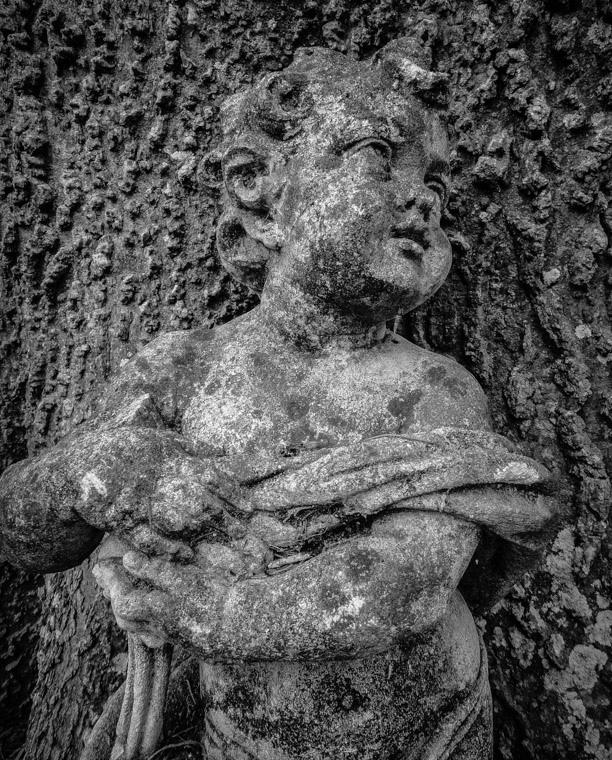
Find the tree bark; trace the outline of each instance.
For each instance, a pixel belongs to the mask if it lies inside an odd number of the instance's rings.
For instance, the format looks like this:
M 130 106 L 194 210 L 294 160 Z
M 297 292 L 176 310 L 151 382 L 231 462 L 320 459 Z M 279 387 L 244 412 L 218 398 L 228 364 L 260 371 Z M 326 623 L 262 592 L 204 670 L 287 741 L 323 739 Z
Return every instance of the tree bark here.
M 215 206 L 201 185 L 197 166 L 218 140 L 218 106 L 225 97 L 264 72 L 285 67 L 297 46 L 325 45 L 363 58 L 399 34 L 413 34 L 431 47 L 437 67 L 450 73 L 454 98 L 450 114 L 454 185 L 447 221 L 453 241 L 454 267 L 446 284 L 429 303 L 400 322 L 404 334 L 424 346 L 455 357 L 477 377 L 487 392 L 497 430 L 520 442 L 525 452 L 547 465 L 557 477 L 564 522 L 540 570 L 529 575 L 482 624 L 489 655 L 496 707 L 497 757 L 511 760 L 609 758 L 612 750 L 609 716 L 612 693 L 612 622 L 610 492 L 612 217 L 612 12 L 606 0 L 507 0 L 501 3 L 466 0 L 338 0 L 316 1 L 164 0 L 5 0 L 0 13 L 0 384 L 1 463 L 5 465 L 50 444 L 88 415 L 89 401 L 106 376 L 161 331 L 218 324 L 253 306 L 252 298 L 220 269 L 214 252 Z M 11 611 L 3 636 L 0 708 L 11 724 L 0 733 L 7 755 L 19 741 L 28 709 L 16 684 L 29 680 L 33 699 L 26 755 L 37 760 L 75 759 L 108 694 L 121 680 L 124 644 L 86 566 L 45 580 L 41 613 L 32 590 L 39 581 L 5 570 L 0 585 Z M 32 645 L 17 651 L 16 636 L 32 642 L 39 627 L 38 681 L 32 680 Z

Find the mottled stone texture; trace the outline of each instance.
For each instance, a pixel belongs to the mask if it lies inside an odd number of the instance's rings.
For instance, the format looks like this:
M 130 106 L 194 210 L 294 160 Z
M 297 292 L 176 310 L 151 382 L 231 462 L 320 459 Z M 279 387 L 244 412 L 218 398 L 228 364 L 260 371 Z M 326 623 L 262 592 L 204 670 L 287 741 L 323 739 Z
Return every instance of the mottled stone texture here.
M 284 67 L 297 45 L 322 44 L 366 56 L 400 31 L 413 30 L 432 47 L 435 62 L 450 74 L 455 95 L 451 118 L 456 148 L 450 216 L 455 262 L 449 281 L 420 315 L 413 314 L 402 328 L 421 345 L 455 356 L 477 376 L 490 398 L 496 429 L 510 435 L 559 476 L 567 522 L 541 571 L 524 582 L 484 625 L 496 702 L 499 758 L 608 758 L 612 744 L 609 722 L 611 629 L 609 482 L 605 467 L 610 460 L 609 328 L 611 229 L 609 172 L 612 149 L 612 18 L 606 2 L 411 2 L 245 3 L 9 2 L 2 7 L 2 160 L 0 411 L 3 459 L 7 464 L 55 440 L 87 412 L 87 391 L 161 330 L 222 322 L 250 304 L 245 292 L 220 273 L 213 251 L 214 205 L 203 195 L 197 168 L 204 153 L 217 142 L 219 100 L 264 71 Z M 31 758 L 64 758 L 72 756 L 124 666 L 105 605 L 96 601 L 87 569 L 47 581 L 35 705 L 27 748 Z M 2 656 L 10 675 L 3 677 L 3 739 L 7 753 L 21 741 L 14 685 L 30 671 L 13 643 Z M 2 593 L 12 599 L 19 579 L 2 578 Z M 24 611 L 24 640 L 34 628 Z

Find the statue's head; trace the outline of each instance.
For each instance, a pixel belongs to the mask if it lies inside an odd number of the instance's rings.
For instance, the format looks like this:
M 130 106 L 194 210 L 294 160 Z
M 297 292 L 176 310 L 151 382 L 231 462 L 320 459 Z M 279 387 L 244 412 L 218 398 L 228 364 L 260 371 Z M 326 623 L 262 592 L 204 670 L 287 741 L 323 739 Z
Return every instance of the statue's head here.
M 217 243 L 224 266 L 256 293 L 276 286 L 308 293 L 336 308 L 374 323 L 410 310 L 434 293 L 446 277 L 450 264 L 450 243 L 439 225 L 448 190 L 448 148 L 442 119 L 446 96 L 446 76 L 429 71 L 427 58 L 414 42 L 403 38 L 388 45 L 368 61 L 359 62 L 326 48 L 299 49 L 292 64 L 282 72 L 267 75 L 256 84 L 226 101 L 222 111 L 223 143 L 205 160 L 204 175 L 212 184 L 216 176 L 225 208 L 218 224 Z

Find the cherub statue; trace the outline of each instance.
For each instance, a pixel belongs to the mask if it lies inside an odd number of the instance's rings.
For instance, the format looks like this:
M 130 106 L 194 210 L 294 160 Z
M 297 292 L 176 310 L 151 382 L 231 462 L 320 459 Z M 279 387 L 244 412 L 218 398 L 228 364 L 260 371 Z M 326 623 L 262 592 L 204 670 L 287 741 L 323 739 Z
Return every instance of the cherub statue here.
M 217 231 L 218 250 L 227 269 L 261 296 L 259 307 L 221 327 L 161 335 L 141 352 L 108 384 L 96 416 L 46 453 L 8 468 L 0 481 L 3 552 L 14 563 L 48 573 L 81 563 L 107 533 L 114 537 L 101 551 L 97 572 L 120 625 L 148 647 L 179 643 L 199 658 L 207 708 L 203 739 L 209 760 L 344 760 L 483 760 L 491 755 L 491 702 L 485 655 L 471 612 L 495 603 L 537 553 L 552 510 L 541 488 L 548 473 L 491 430 L 486 400 L 475 378 L 452 360 L 417 347 L 386 328 L 386 322 L 417 307 L 440 287 L 449 269 L 452 249 L 440 223 L 449 183 L 448 147 L 443 122 L 446 82 L 413 41 L 397 40 L 363 63 L 322 48 L 300 49 L 291 65 L 227 100 L 222 114 L 223 142 L 201 167 L 203 180 L 220 191 L 223 208 Z

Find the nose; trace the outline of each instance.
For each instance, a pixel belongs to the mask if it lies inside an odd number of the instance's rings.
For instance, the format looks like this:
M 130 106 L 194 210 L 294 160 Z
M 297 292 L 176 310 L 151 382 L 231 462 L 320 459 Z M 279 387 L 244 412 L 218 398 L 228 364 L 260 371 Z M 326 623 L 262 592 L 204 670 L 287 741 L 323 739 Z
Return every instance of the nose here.
M 411 187 L 406 191 L 398 191 L 395 195 L 395 204 L 398 210 L 403 211 L 415 209 L 420 213 L 425 221 L 429 221 L 430 214 L 435 204 L 435 200 L 433 192 L 426 187 L 416 189 Z

